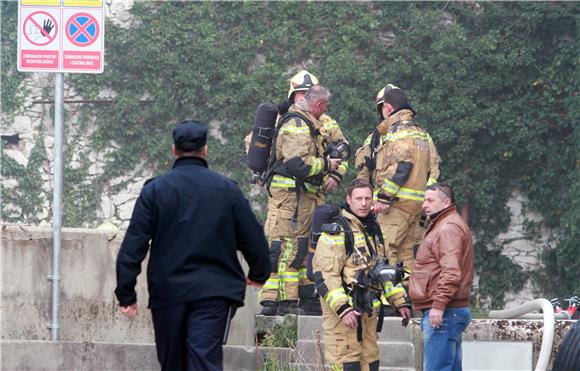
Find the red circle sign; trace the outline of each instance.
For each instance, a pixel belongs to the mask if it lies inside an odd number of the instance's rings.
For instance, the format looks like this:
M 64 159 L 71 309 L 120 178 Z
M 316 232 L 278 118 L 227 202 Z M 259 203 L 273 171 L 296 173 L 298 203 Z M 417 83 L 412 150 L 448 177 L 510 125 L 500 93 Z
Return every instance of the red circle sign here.
M 73 44 L 80 47 L 85 47 L 94 43 L 97 39 L 99 35 L 99 24 L 96 18 L 92 15 L 88 13 L 76 13 L 68 19 L 65 29 L 65 33 L 68 40 Z
M 23 33 L 26 39 L 32 44 L 38 46 L 42 46 L 50 44 L 51 42 L 55 40 L 58 30 L 58 26 L 55 18 L 49 13 L 42 11 L 37 11 L 27 16 L 23 23 Z

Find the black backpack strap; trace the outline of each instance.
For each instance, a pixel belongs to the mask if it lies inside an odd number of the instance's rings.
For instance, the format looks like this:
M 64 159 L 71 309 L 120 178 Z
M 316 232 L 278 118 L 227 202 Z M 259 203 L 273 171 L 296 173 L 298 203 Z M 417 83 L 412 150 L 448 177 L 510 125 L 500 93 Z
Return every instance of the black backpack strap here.
M 310 133 L 315 147 L 315 155 L 319 157 L 319 151 L 316 142 L 316 138 L 320 133 L 309 119 L 303 115 L 297 112 L 289 112 L 280 116 L 275 127 L 271 151 L 266 172 L 264 176 L 263 181 L 270 196 L 271 196 L 270 190 L 269 190 L 273 175 L 276 173 L 280 173 L 285 176 L 292 177 L 291 175 L 286 173 L 283 164 L 279 163 L 276 152 L 278 133 L 283 124 L 294 118 L 298 118 L 305 122 L 309 128 Z M 305 186 L 301 184 L 300 185 L 305 191 Z M 299 183 L 298 180 L 294 179 Z
M 381 302 L 379 313 L 378 316 L 376 332 L 379 333 L 382 331 L 384 319 L 384 306 Z
M 297 112 L 288 112 L 280 117 L 280 119 L 276 127 L 279 129 L 282 125 L 288 121 L 293 118 L 298 118 L 306 123 L 309 129 L 311 137 L 313 141 L 315 147 L 315 151 L 316 157 L 320 157 L 320 153 L 316 141 L 317 136 L 320 135 L 320 131 L 314 127 L 314 124 L 305 116 Z
M 373 162 L 376 167 L 376 150 L 380 143 L 381 135 L 376 127 L 372 134 L 370 146 L 371 148 L 371 159 Z M 374 171 L 374 166 L 373 169 Z
M 336 215 L 338 216 L 333 217 L 333 222 L 338 223 L 341 227 L 345 234 L 345 249 L 348 258 L 354 251 L 354 234 L 346 218 L 340 215 Z

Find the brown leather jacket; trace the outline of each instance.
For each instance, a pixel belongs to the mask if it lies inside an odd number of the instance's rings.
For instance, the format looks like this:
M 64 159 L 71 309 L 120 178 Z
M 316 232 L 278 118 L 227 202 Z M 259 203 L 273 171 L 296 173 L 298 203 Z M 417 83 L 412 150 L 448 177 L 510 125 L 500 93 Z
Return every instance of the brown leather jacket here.
M 443 210 L 432 219 L 428 228 L 424 239 L 419 247 L 410 278 L 410 297 L 417 310 L 432 308 L 443 310 L 447 307 L 464 307 L 470 305 L 469 299 L 473 276 L 473 246 L 472 237 L 468 226 L 457 212 L 454 205 Z

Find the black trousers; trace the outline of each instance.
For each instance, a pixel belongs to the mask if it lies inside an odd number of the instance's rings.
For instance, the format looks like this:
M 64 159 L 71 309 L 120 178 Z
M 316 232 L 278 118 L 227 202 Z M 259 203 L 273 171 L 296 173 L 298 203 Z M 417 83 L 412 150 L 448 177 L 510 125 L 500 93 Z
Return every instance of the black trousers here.
M 155 333 L 155 339 L 158 358 L 161 365 L 162 371 L 199 371 L 206 370 L 211 371 L 223 369 L 223 356 L 222 343 L 230 304 L 225 298 L 209 298 L 152 310 L 152 315 Z

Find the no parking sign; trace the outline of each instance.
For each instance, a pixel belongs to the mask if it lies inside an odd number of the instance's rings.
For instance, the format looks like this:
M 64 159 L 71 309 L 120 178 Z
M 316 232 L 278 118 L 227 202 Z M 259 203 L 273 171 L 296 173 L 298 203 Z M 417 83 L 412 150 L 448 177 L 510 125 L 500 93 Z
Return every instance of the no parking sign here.
M 77 8 L 65 8 L 63 11 L 63 68 L 68 71 L 85 72 L 96 71 L 103 72 L 103 60 L 104 38 L 102 34 L 103 16 L 103 12 L 102 8 L 99 9 L 81 10 Z
M 102 0 L 19 0 L 18 54 L 18 70 L 25 72 L 65 72 L 88 73 L 102 73 L 104 65 L 104 12 Z

